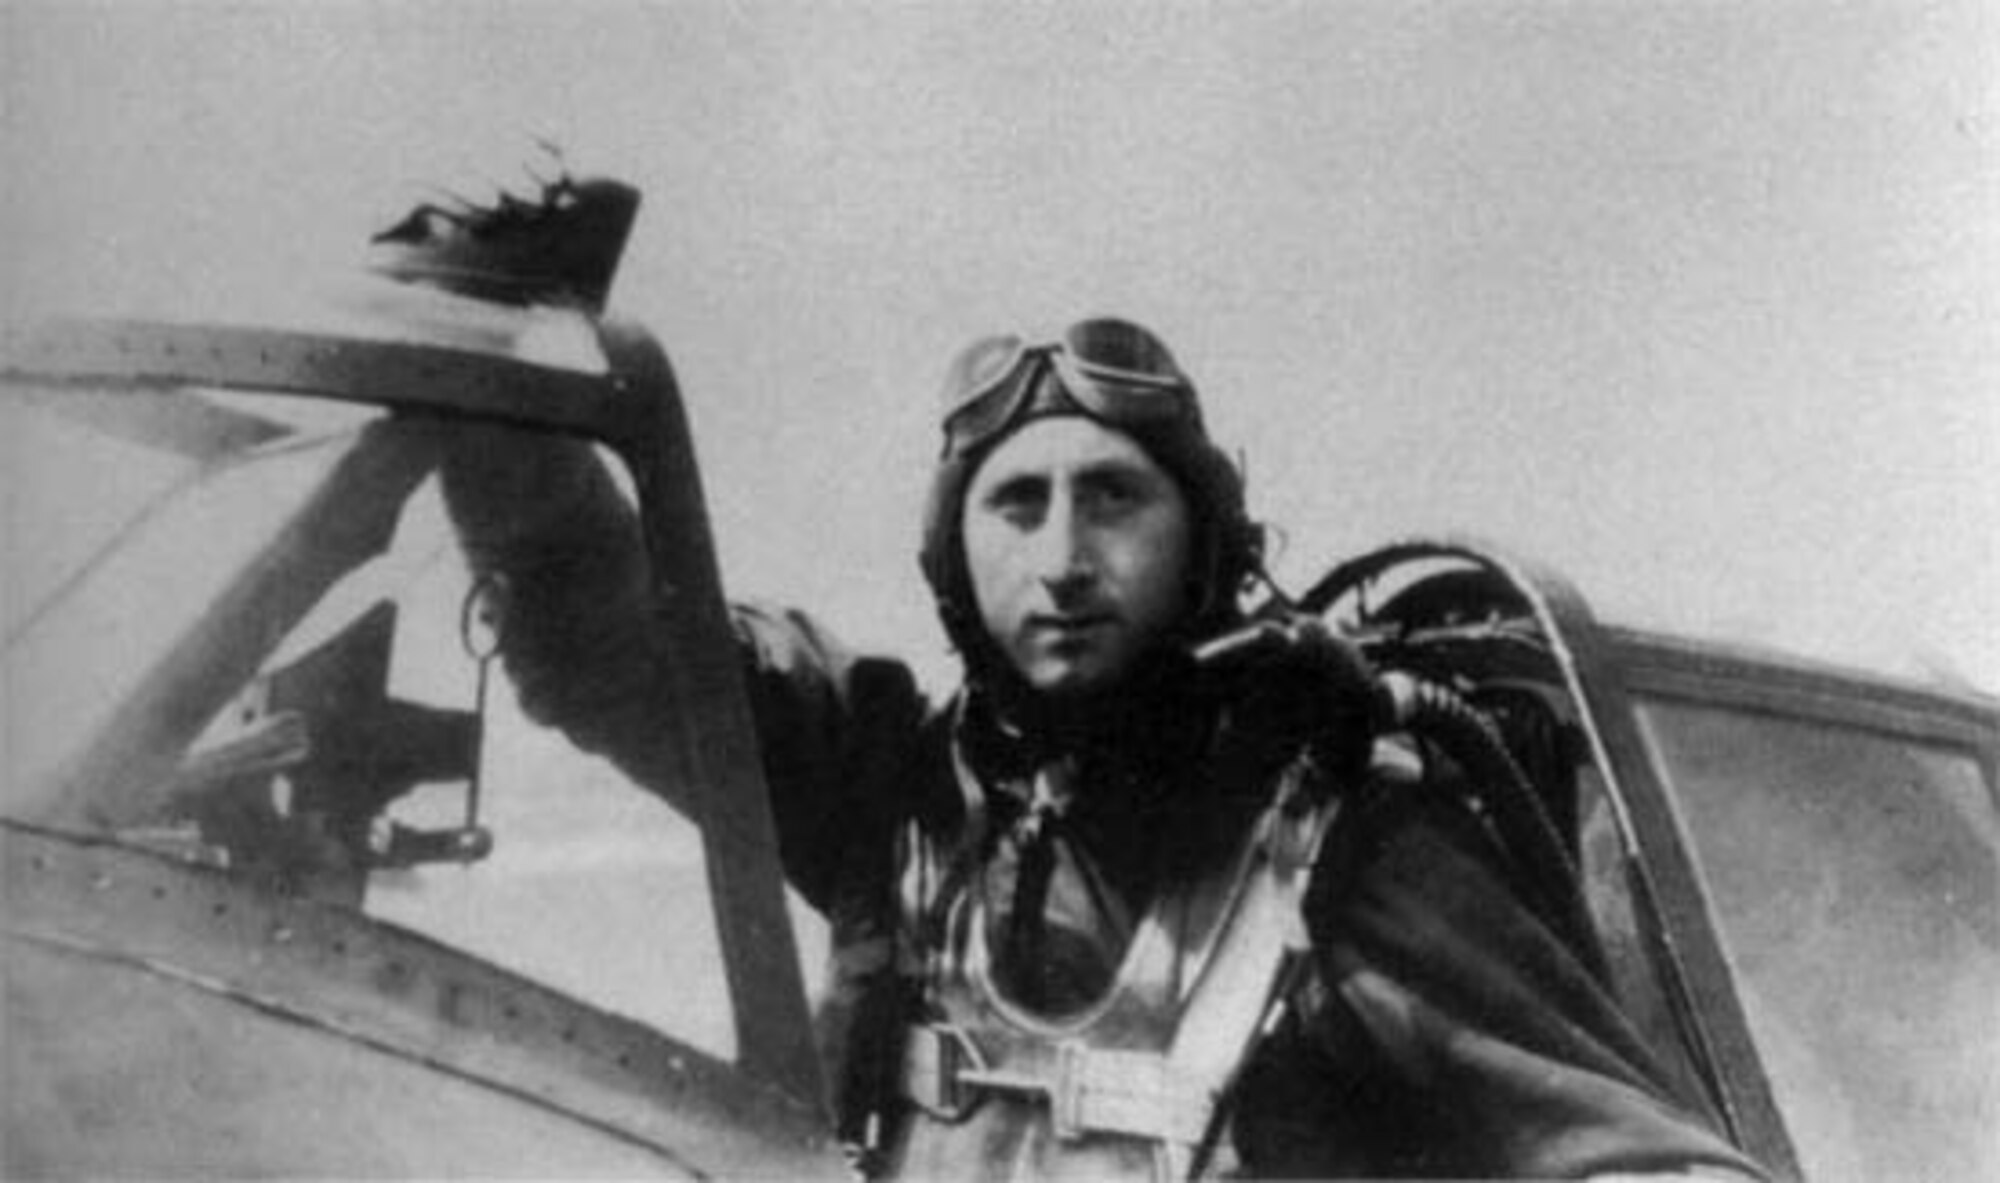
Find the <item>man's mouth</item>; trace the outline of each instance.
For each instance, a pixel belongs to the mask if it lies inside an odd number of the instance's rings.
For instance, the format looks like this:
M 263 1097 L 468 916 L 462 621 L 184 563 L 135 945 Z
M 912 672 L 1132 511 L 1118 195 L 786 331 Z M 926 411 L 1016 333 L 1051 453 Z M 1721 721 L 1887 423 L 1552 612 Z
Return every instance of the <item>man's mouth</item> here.
M 1062 640 L 1082 637 L 1113 624 L 1115 620 L 1114 614 L 1102 612 L 1085 612 L 1069 614 L 1038 614 L 1031 617 L 1029 623 L 1032 630 L 1055 640 Z

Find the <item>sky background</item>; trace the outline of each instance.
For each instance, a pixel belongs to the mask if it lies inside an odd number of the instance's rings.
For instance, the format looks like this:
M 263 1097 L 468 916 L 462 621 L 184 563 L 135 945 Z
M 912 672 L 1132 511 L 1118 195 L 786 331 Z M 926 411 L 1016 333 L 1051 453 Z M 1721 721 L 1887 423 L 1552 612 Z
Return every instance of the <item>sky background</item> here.
M 685 390 L 731 593 L 807 605 L 853 641 L 903 652 L 936 684 L 951 668 L 913 558 L 939 378 L 950 353 L 971 336 L 1115 311 L 1158 328 L 1203 388 L 1214 433 L 1247 456 L 1253 512 L 1280 528 L 1280 580 L 1300 589 L 1332 561 L 1413 533 L 1481 536 L 1566 573 L 1604 617 L 2000 687 L 2000 6 L 1990 3 L 873 3 L 0 3 L 0 294 L 12 312 L 46 301 L 131 308 L 249 291 L 346 265 L 431 182 L 520 184 L 537 136 L 561 142 L 574 169 L 631 179 L 646 197 L 612 304 L 651 326 L 672 353 Z

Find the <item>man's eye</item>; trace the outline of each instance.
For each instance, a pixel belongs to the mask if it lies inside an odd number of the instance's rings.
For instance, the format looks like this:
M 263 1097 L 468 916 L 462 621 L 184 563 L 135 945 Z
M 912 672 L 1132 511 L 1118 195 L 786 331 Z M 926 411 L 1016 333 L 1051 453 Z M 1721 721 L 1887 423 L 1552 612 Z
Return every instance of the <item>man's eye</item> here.
M 1118 515 L 1130 513 L 1141 505 L 1145 498 L 1145 491 L 1133 482 L 1118 480 L 1109 480 L 1094 483 L 1081 491 L 1081 498 L 1092 512 L 1101 515 Z
M 1047 499 L 1046 491 L 1027 483 L 1008 483 L 993 489 L 983 501 L 984 508 L 989 512 L 1011 523 L 1018 525 L 1031 524 L 1045 512 Z

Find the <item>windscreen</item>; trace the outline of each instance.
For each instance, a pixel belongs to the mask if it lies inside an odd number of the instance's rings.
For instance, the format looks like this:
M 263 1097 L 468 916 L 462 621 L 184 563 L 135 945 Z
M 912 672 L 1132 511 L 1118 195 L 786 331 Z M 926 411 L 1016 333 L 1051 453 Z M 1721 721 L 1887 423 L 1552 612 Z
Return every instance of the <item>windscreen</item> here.
M 93 390 L 0 386 L 6 553 L 0 625 L 4 625 L 4 807 L 9 818 L 99 834 L 390 921 L 727 1058 L 735 1054 L 732 1012 L 698 825 L 670 738 L 655 651 L 622 629 L 642 620 L 649 579 L 627 475 L 604 450 L 559 436 L 299 398 L 196 390 Z M 652 743 L 609 745 L 606 738 L 642 733 Z
M 2000 1179 L 2000 1142 L 1990 1125 L 2000 1100 L 2000 830 L 1994 790 L 1973 752 L 1875 730 L 1656 699 L 1641 706 L 1645 731 L 1681 805 L 1777 1096 L 1808 1178 Z

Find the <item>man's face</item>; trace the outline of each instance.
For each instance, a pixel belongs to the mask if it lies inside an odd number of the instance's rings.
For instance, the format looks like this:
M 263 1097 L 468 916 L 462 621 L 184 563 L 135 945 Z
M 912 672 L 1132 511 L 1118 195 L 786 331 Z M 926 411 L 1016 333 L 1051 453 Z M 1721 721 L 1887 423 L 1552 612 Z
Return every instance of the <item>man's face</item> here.
M 1088 694 L 1115 685 L 1150 647 L 1186 614 L 1192 530 L 1187 500 L 1175 481 L 1131 438 L 1080 416 L 1038 418 L 1001 443 L 976 471 L 964 502 L 962 535 L 973 589 L 987 633 L 1033 689 L 1058 696 Z

